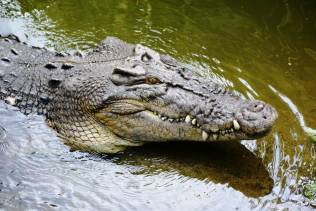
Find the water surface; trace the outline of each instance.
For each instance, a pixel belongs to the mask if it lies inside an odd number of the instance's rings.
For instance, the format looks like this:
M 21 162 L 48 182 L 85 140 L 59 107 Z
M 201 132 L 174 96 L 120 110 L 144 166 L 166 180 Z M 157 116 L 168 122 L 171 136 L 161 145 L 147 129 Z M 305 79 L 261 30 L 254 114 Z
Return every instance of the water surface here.
M 41 117 L 33 116 L 26 117 L 8 106 L 0 103 L 0 208 L 59 209 L 63 210 L 78 208 L 88 209 L 139 210 L 189 210 L 276 209 L 313 209 L 302 193 L 302 183 L 313 180 L 316 176 L 316 146 L 304 131 L 305 127 L 316 128 L 316 1 L 289 1 L 207 0 L 163 0 L 159 1 L 99 0 L 27 0 L 0 0 L 0 34 L 14 33 L 29 44 L 46 47 L 60 51 L 83 51 L 93 48 L 107 36 L 115 36 L 132 43 L 140 43 L 163 53 L 167 53 L 184 62 L 198 68 L 203 77 L 212 77 L 225 85 L 241 92 L 245 97 L 263 100 L 270 103 L 278 110 L 279 120 L 270 135 L 260 140 L 239 143 L 203 144 L 192 143 L 156 144 L 142 147 L 111 156 L 99 156 L 78 152 L 71 152 L 45 123 Z

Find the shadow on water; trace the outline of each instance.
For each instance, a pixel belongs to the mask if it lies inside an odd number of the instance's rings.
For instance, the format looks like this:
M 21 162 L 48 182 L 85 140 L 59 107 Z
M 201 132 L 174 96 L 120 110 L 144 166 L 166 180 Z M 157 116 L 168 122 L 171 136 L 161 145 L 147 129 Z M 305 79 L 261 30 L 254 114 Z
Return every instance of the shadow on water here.
M 236 142 L 198 143 L 191 142 L 187 143 L 156 143 L 150 144 L 137 148 L 133 148 L 125 152 L 112 157 L 117 164 L 126 164 L 144 167 L 142 171 L 134 173 L 144 174 L 145 173 L 149 174 L 164 171 L 176 171 L 184 176 L 201 180 L 211 181 L 216 183 L 227 184 L 249 197 L 258 197 L 266 195 L 271 192 L 273 185 L 273 181 L 263 164 L 261 159 L 256 156 L 240 143 Z

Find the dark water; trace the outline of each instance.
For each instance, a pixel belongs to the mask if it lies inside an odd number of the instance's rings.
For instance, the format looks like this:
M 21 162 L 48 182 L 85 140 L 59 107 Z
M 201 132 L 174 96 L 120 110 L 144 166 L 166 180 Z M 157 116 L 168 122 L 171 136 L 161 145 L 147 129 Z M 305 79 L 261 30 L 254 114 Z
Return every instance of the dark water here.
M 0 0 L 0 34 L 14 33 L 29 43 L 63 51 L 86 50 L 96 45 L 108 35 L 115 36 L 132 43 L 141 43 L 163 53 L 168 53 L 180 60 L 199 68 L 205 77 L 215 77 L 227 86 L 237 90 L 249 98 L 261 99 L 273 105 L 279 111 L 279 120 L 270 135 L 260 140 L 238 143 L 204 144 L 190 143 L 158 144 L 141 147 L 116 155 L 103 157 L 79 152 L 71 152 L 45 123 L 41 117 L 33 116 L 26 117 L 8 106 L 0 103 L 0 209 L 68 210 L 73 209 L 93 210 L 97 209 L 118 210 L 266 210 L 274 209 L 307 210 L 313 209 L 309 200 L 302 195 L 302 185 L 316 179 L 316 147 L 308 133 L 316 126 L 316 3 L 312 0 L 299 1 L 281 0 L 254 1 L 246 0 L 165 0 L 161 1 L 137 0 L 47 0 L 43 1 L 29 0 Z

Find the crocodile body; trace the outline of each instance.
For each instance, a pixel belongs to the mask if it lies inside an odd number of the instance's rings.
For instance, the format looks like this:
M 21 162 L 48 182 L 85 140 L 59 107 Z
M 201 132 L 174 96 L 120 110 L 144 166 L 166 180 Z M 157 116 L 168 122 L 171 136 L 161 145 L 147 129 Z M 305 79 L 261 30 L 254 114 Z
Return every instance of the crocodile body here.
M 54 128 L 67 144 L 76 149 L 88 151 L 111 153 L 122 150 L 129 146 L 138 146 L 148 142 L 177 141 L 219 141 L 249 139 L 261 137 L 270 130 L 277 117 L 277 113 L 273 107 L 261 101 L 244 99 L 213 81 L 193 76 L 192 71 L 173 58 L 167 55 L 162 55 L 149 48 L 139 45 L 128 44 L 116 38 L 110 37 L 105 40 L 92 51 L 83 56 L 52 52 L 42 48 L 31 47 L 22 43 L 15 37 L 9 38 L 0 38 L 0 99 L 16 107 L 26 115 L 33 113 L 44 115 L 49 125 Z

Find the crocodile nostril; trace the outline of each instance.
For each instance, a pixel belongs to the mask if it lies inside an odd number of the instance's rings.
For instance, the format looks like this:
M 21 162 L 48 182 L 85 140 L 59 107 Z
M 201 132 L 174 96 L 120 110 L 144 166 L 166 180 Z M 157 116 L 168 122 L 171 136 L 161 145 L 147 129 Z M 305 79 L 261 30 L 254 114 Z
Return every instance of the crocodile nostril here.
M 244 107 L 240 112 L 236 114 L 236 119 L 240 125 L 242 131 L 251 134 L 261 133 L 265 131 L 268 131 L 272 126 L 277 117 L 277 113 L 273 107 L 260 101 L 254 101 L 256 102 L 251 102 Z
M 255 107 L 256 112 L 257 111 L 261 111 L 264 107 L 264 106 L 261 102 L 260 104 L 256 104 Z
M 265 104 L 260 101 L 258 101 L 251 103 L 247 108 L 250 112 L 254 112 L 256 113 L 260 112 L 264 109 L 265 105 Z

